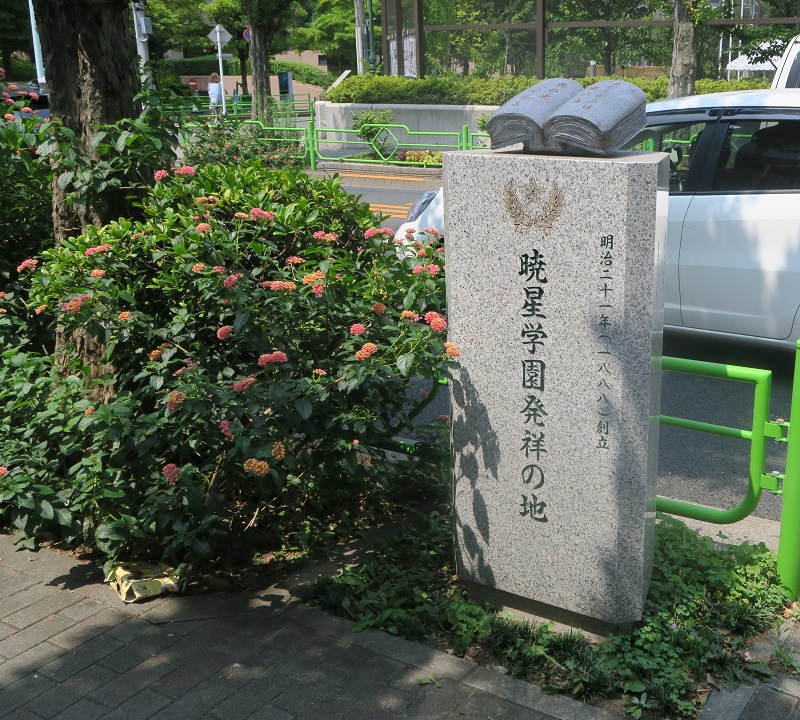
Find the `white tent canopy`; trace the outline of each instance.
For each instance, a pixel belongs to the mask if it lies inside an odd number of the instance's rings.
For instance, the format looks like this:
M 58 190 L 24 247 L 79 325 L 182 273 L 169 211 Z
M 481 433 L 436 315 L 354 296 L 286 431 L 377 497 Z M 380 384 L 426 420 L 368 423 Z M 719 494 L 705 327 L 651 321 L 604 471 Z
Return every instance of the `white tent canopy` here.
M 757 62 L 753 60 L 747 55 L 741 55 L 727 64 L 726 69 L 732 71 L 772 71 L 776 70 L 780 57 L 773 57 L 765 62 Z M 765 49 L 768 45 L 764 43 L 760 46 Z

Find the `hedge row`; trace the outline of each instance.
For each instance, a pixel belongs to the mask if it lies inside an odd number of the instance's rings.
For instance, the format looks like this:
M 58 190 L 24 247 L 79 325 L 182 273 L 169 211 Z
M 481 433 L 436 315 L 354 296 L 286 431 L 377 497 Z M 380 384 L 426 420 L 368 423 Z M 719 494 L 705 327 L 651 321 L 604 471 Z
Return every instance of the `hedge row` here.
M 428 77 L 421 79 L 374 75 L 349 76 L 338 86 L 324 94 L 324 98 L 332 102 L 382 104 L 442 104 L 465 105 L 500 105 L 518 93 L 536 83 L 537 79 L 523 76 L 513 77 L 509 76 L 486 79 L 447 77 L 442 78 Z M 696 82 L 696 93 L 700 94 L 730 90 L 742 90 L 769 87 L 769 82 L 761 80 L 746 80 L 728 81 L 701 79 Z M 642 78 L 622 78 L 642 88 L 650 102 L 667 98 L 668 76 L 663 76 L 654 80 Z M 607 78 L 593 77 L 576 79 L 585 86 Z
M 272 74 L 283 72 L 292 72 L 294 81 L 300 82 L 324 88 L 329 87 L 336 79 L 335 75 L 306 64 L 273 60 L 270 65 Z M 207 55 L 198 57 L 179 59 L 173 59 L 165 61 L 167 66 L 179 75 L 207 76 L 219 70 L 217 55 Z M 239 58 L 234 58 L 223 61 L 225 75 L 236 76 L 241 75 Z

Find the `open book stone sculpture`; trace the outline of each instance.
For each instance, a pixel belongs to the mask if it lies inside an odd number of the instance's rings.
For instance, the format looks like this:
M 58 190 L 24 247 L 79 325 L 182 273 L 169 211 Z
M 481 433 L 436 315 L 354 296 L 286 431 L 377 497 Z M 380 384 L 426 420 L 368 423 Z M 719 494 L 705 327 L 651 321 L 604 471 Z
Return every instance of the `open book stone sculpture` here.
M 595 83 L 584 89 L 577 81 L 561 78 L 555 78 L 539 82 L 509 100 L 492 116 L 487 125 L 493 150 L 522 142 L 525 152 L 540 153 L 610 155 L 634 137 L 646 124 L 646 96 L 640 88 L 623 80 L 608 80 Z

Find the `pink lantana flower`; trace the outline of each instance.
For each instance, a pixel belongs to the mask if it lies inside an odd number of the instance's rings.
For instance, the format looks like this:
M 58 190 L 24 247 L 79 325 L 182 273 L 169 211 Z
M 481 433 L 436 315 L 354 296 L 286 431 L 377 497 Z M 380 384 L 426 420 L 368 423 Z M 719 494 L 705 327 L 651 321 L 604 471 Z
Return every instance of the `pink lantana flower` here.
M 25 259 L 17 268 L 17 273 L 21 272 L 24 270 L 28 270 L 31 272 L 35 271 L 38 264 L 38 260 L 34 259 Z
M 255 382 L 255 376 L 251 375 L 238 381 L 232 385 L 232 389 L 236 392 L 241 393 L 248 387 Z
M 158 170 L 154 173 L 154 177 L 155 181 L 160 181 L 168 177 L 169 175 L 168 171 L 161 169 L 162 170 Z
M 350 334 L 355 335 L 361 335 L 365 333 L 366 329 L 364 325 L 360 323 L 354 323 L 350 328 Z
M 265 367 L 272 364 L 288 363 L 288 357 L 284 352 L 276 351 L 271 353 L 263 354 L 258 358 L 258 365 L 261 367 Z
M 196 226 L 196 230 L 199 232 L 205 232 L 211 229 L 211 225 L 207 223 L 200 223 Z
M 174 485 L 177 481 L 179 477 L 181 470 L 177 465 L 173 463 L 165 464 L 162 469 L 162 473 L 170 485 Z
M 265 219 L 270 221 L 274 220 L 274 213 L 269 211 L 265 211 L 259 208 L 252 208 L 250 211 L 250 219 L 256 220 L 261 219 Z
M 219 339 L 223 341 L 227 340 L 233 332 L 232 326 L 226 326 L 228 325 L 220 327 L 217 331 L 216 334 Z

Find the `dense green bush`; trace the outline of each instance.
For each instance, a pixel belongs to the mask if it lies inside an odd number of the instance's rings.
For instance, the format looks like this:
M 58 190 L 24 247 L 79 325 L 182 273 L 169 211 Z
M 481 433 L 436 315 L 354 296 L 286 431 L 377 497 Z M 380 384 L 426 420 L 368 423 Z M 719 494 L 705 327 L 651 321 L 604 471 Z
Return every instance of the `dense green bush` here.
M 0 343 L 4 349 L 0 377 L 0 518 L 19 529 L 19 540 L 30 543 L 43 531 L 97 548 L 112 558 L 150 558 L 207 563 L 245 549 L 255 537 L 261 545 L 289 533 L 301 546 L 315 527 L 324 530 L 362 511 L 364 498 L 379 496 L 409 468 L 368 449 L 388 445 L 404 410 L 409 376 L 432 377 L 458 350 L 446 346 L 441 241 L 421 242 L 408 257 L 396 254 L 391 231 L 376 230 L 370 209 L 339 189 L 337 181 L 314 180 L 301 173 L 266 171 L 259 162 L 236 165 L 162 169 L 141 203 L 142 221 L 121 220 L 95 229 L 19 265 L 20 282 L 31 297 L 11 292 L 1 299 Z M 84 366 L 68 348 L 55 359 L 29 341 L 31 334 L 57 330 L 85 344 L 87 331 L 97 338 L 97 364 Z M 440 477 L 420 460 L 415 466 L 417 475 Z M 445 423 L 439 422 L 435 438 L 446 444 Z M 113 397 L 105 404 L 97 396 L 112 385 Z
M 272 74 L 277 74 L 281 72 L 292 72 L 293 77 L 293 81 L 300 82 L 323 88 L 327 88 L 338 78 L 335 74 L 328 72 L 307 64 L 273 60 L 270 65 Z
M 12 56 L 9 67 L 5 67 L 6 75 L 8 80 L 20 83 L 27 83 L 36 79 L 36 69 L 33 63 L 25 61 Z
M 342 103 L 402 104 L 501 105 L 516 94 L 537 82 L 536 78 L 506 76 L 487 79 L 446 77 L 442 78 L 427 77 L 420 80 L 400 77 L 372 75 L 349 76 L 337 87 L 325 93 L 325 100 Z M 708 80 L 697 80 L 696 93 L 704 93 L 769 87 L 769 81 L 753 80 L 725 81 Z M 664 76 L 653 80 L 638 78 L 622 78 L 642 88 L 649 102 L 667 98 L 668 77 Z M 596 77 L 576 79 L 585 86 L 607 78 Z

